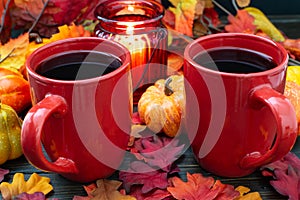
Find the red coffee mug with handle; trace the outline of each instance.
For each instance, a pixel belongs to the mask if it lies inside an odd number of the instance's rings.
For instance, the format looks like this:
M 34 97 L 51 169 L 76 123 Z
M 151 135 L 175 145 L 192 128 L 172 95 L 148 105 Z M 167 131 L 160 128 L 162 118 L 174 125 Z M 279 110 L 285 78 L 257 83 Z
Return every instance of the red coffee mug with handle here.
M 31 91 L 33 106 L 26 115 L 23 123 L 21 139 L 24 154 L 30 163 L 36 167 L 43 170 L 58 173 L 71 180 L 81 182 L 87 182 L 110 176 L 119 166 L 123 160 L 128 142 L 131 127 L 132 97 L 130 74 L 130 55 L 128 50 L 123 46 L 115 42 L 99 38 L 87 37 L 60 40 L 46 45 L 33 52 L 27 60 L 26 65 Z
M 290 151 L 296 141 L 297 133 L 297 125 L 295 112 L 293 106 L 283 94 L 288 60 L 288 54 L 282 46 L 268 39 L 253 35 L 238 33 L 221 33 L 199 38 L 187 45 L 184 54 L 184 68 L 186 99 L 186 127 L 196 159 L 203 168 L 217 175 L 228 177 L 238 177 L 248 175 L 261 166 L 280 159 Z

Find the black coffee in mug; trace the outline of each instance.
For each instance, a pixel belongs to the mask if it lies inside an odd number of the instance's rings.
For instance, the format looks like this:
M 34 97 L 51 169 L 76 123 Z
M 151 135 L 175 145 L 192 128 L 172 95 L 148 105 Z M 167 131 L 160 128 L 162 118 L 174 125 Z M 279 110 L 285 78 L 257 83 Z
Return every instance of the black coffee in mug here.
M 120 59 L 112 55 L 99 52 L 87 51 L 78 51 L 74 52 L 67 52 L 57 55 L 50 57 L 41 63 L 37 68 L 36 72 L 41 75 L 48 78 L 59 80 L 80 80 L 98 77 L 109 73 L 115 70 L 120 67 L 122 63 Z
M 198 54 L 193 58 L 195 62 L 202 66 L 212 70 L 229 73 L 253 73 L 265 71 L 273 68 L 277 66 L 271 57 L 265 54 L 251 50 L 242 48 L 222 47 L 220 48 L 214 48 L 209 50 L 205 52 L 202 52 Z

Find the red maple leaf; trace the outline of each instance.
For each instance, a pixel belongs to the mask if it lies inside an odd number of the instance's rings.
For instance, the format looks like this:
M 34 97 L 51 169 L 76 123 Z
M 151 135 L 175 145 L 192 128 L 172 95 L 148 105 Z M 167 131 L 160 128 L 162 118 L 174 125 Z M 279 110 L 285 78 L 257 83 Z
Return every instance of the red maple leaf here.
M 246 10 L 238 10 L 236 16 L 230 15 L 228 17 L 229 24 L 225 26 L 225 30 L 228 32 L 249 33 L 252 34 L 254 34 L 256 30 L 256 26 L 254 24 L 254 17 L 249 14 Z
M 294 153 L 290 152 L 287 155 L 280 160 L 274 162 L 270 164 L 264 166 L 261 168 L 263 176 L 273 176 L 275 180 L 271 180 L 270 183 L 279 193 L 285 196 L 288 196 L 290 200 L 296 200 L 300 199 L 300 160 Z
M 143 160 L 149 165 L 158 169 L 161 169 L 165 171 L 170 172 L 170 171 L 175 160 L 176 160 L 183 154 L 184 144 L 179 144 L 179 140 L 176 138 L 171 138 L 163 136 L 159 136 L 155 135 L 155 136 L 143 138 L 140 138 L 135 141 L 133 147 L 132 146 L 131 151 L 139 160 Z
M 233 186 L 229 185 L 223 184 L 218 180 L 216 181 L 211 177 L 204 177 L 200 174 L 192 174 L 187 173 L 187 182 L 182 181 L 180 178 L 176 177 L 170 178 L 173 186 L 166 189 L 177 199 L 195 199 L 199 200 L 228 199 L 233 199 L 240 196 L 239 192 L 235 191 Z
M 164 171 L 155 169 L 150 167 L 150 166 L 145 163 L 141 161 L 135 161 L 131 163 L 130 168 L 128 171 L 120 171 L 119 175 L 119 179 L 123 181 L 123 185 L 126 191 L 128 192 L 132 191 L 130 190 L 133 185 L 140 185 L 142 186 L 141 191 L 143 193 L 147 193 L 154 189 L 158 188 L 161 189 L 166 189 L 168 185 L 168 173 Z
M 131 191 L 130 195 L 135 197 L 138 200 L 159 200 L 157 199 L 164 200 L 171 199 L 171 194 L 165 189 L 166 190 L 159 189 L 155 189 L 147 193 L 142 193 L 141 186 L 133 186 L 131 190 Z

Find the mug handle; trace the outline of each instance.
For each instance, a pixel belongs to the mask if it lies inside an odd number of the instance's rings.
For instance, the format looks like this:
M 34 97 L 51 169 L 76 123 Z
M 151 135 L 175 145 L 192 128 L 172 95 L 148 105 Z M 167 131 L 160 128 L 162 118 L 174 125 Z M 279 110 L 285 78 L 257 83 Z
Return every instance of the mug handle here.
M 65 115 L 67 111 L 67 105 L 65 100 L 63 97 L 56 95 L 46 95 L 46 97 L 31 108 L 26 115 L 23 122 L 21 134 L 21 141 L 23 152 L 28 161 L 38 168 L 43 170 L 48 171 L 59 173 L 77 173 L 78 170 L 75 164 L 71 159 L 60 157 L 54 162 L 50 162 L 45 156 L 42 149 L 42 144 L 41 139 L 43 127 L 48 118 L 53 115 L 57 117 L 61 117 Z
M 242 159 L 240 163 L 240 167 L 245 169 L 256 168 L 275 161 L 280 159 L 284 156 L 290 151 L 294 144 L 296 140 L 297 136 L 297 123 L 295 111 L 293 106 L 287 98 L 282 94 L 278 92 L 270 87 L 263 86 L 263 87 L 255 89 L 250 96 L 250 103 L 253 108 L 264 106 L 267 106 L 271 111 L 275 118 L 277 125 L 277 132 L 275 140 L 271 148 L 263 155 L 258 152 L 253 152 L 247 155 Z

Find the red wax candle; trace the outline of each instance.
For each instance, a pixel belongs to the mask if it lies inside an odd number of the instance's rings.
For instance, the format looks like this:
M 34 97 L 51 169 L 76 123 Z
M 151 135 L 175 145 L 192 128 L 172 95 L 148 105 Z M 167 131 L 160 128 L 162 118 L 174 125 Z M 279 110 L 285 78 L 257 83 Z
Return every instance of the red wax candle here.
M 113 1 L 107 1 L 99 4 L 95 10 L 95 14 L 99 21 L 98 25 L 95 28 L 95 35 L 99 37 L 110 39 L 119 42 L 129 49 L 131 56 L 131 67 L 132 81 L 134 93 L 134 103 L 136 103 L 140 95 L 138 88 L 144 88 L 161 78 L 166 78 L 167 74 L 167 31 L 162 24 L 161 20 L 164 14 L 164 7 L 159 3 L 152 0 L 138 0 L 134 1 L 122 0 L 115 0 Z

